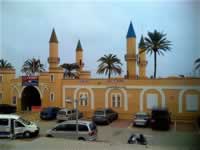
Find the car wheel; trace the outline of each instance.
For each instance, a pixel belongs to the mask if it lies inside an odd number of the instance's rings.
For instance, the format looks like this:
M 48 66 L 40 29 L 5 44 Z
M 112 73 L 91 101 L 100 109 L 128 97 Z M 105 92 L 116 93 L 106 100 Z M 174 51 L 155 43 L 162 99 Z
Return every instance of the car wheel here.
M 54 137 L 50 134 L 47 134 L 46 137 Z
M 106 122 L 107 126 L 108 125 L 110 124 L 110 120 L 108 119 Z
M 78 140 L 83 141 L 85 141 L 85 138 L 81 137 L 79 137 Z
M 24 132 L 23 137 L 26 138 L 30 138 L 31 137 L 31 133 L 29 131 L 25 131 L 27 132 Z

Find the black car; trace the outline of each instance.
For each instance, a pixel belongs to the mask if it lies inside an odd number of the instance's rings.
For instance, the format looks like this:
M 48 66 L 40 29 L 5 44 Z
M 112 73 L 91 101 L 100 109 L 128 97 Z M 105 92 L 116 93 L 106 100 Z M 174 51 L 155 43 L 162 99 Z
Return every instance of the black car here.
M 40 117 L 43 121 L 44 120 L 56 119 L 57 113 L 60 109 L 61 108 L 55 107 L 46 107 L 48 108 L 43 108 L 41 112 L 40 113 Z
M 0 114 L 7 114 L 16 113 L 16 106 L 11 105 L 7 104 L 0 104 Z
M 152 129 L 168 130 L 170 129 L 170 125 L 171 121 L 170 114 L 168 111 L 168 109 L 164 108 L 155 108 L 153 109 L 152 110 L 151 121 L 151 125 Z
M 113 121 L 118 119 L 118 113 L 109 108 L 104 108 L 106 109 L 98 109 L 95 111 L 93 116 L 92 119 L 96 124 L 108 124 Z

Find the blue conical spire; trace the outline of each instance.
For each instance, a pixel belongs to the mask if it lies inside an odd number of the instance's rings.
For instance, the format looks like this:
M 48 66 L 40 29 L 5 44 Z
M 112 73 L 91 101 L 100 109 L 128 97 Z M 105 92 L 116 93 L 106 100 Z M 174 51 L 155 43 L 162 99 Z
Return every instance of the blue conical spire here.
M 136 38 L 136 35 L 131 21 L 130 23 L 127 35 L 126 37 L 129 38 L 133 38 L 131 37 Z
M 80 40 L 79 39 L 77 46 L 76 51 L 82 51 L 82 48 Z

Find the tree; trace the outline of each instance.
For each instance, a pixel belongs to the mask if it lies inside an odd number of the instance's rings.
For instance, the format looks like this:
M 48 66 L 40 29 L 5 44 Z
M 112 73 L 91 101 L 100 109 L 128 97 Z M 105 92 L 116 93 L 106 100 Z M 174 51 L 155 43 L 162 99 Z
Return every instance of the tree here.
M 195 71 L 198 71 L 198 69 L 200 73 L 200 58 L 197 58 L 194 63 L 195 67 Z
M 100 63 L 98 67 L 97 73 L 100 74 L 104 74 L 104 72 L 107 76 L 108 75 L 109 80 L 111 76 L 113 74 L 119 74 L 119 76 L 122 72 L 122 69 L 121 68 L 122 64 L 120 60 L 121 59 L 118 59 L 116 55 L 110 54 L 109 55 L 105 55 L 99 59 L 98 60 L 97 62 L 101 62 Z
M 6 60 L 2 59 L 0 59 L 0 69 L 13 69 L 14 68 L 11 64 L 11 63 Z
M 148 36 L 144 38 L 144 44 L 142 48 L 145 49 L 139 53 L 141 53 L 145 51 L 148 53 L 153 54 L 154 54 L 154 78 L 156 78 L 157 66 L 157 54 L 160 55 L 164 55 L 164 52 L 172 50 L 171 49 L 171 41 L 168 41 L 166 37 L 166 34 L 159 32 L 156 30 L 153 31 L 155 32 L 148 32 Z
M 195 70 L 200 70 L 200 58 L 197 58 L 194 63 L 195 65 Z
M 25 73 L 27 75 L 36 75 L 34 74 L 39 73 L 45 71 L 44 66 L 40 61 L 40 59 L 31 58 L 33 59 L 29 59 L 25 61 L 22 67 L 21 71 Z
M 75 78 L 79 78 L 78 72 L 77 71 L 80 67 L 75 63 L 70 64 L 66 63 L 65 63 L 60 66 L 63 68 L 64 68 L 64 78 L 69 78 L 74 79 Z

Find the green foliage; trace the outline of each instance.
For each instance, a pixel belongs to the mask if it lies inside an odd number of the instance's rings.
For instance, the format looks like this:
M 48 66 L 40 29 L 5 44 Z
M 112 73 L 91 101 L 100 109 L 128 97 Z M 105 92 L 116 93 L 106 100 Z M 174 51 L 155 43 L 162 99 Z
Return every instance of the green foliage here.
M 199 70 L 200 72 L 200 58 L 197 58 L 194 63 L 195 67 L 195 70 L 198 71 Z
M 168 41 L 166 37 L 166 34 L 159 32 L 156 30 L 153 31 L 155 32 L 148 32 L 148 36 L 144 38 L 144 44 L 143 42 L 141 47 L 144 49 L 144 50 L 139 53 L 141 53 L 145 51 L 148 53 L 150 53 L 150 55 L 154 54 L 154 78 L 156 78 L 157 61 L 157 54 L 160 55 L 164 55 L 164 53 L 171 50 L 171 41 Z
M 14 69 L 14 68 L 11 64 L 11 63 L 6 60 L 2 59 L 0 59 L 0 69 Z
M 110 54 L 109 55 L 105 55 L 98 60 L 97 62 L 101 62 L 100 63 L 98 67 L 97 73 L 100 74 L 104 74 L 108 75 L 109 80 L 111 76 L 113 74 L 119 74 L 119 76 L 122 72 L 121 66 L 122 64 L 120 60 L 121 59 L 118 59 L 116 55 Z
M 64 78 L 68 78 L 72 79 L 79 78 L 79 74 L 78 74 L 77 70 L 81 68 L 75 63 L 70 64 L 66 63 L 65 63 L 60 66 L 63 68 L 64 68 Z
M 22 67 L 21 71 L 27 75 L 36 75 L 34 74 L 39 73 L 45 71 L 44 66 L 40 61 L 40 59 L 39 59 L 31 58 L 33 59 L 29 59 L 25 61 Z

